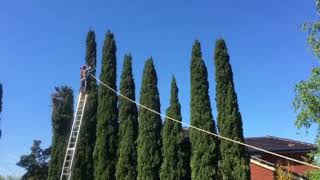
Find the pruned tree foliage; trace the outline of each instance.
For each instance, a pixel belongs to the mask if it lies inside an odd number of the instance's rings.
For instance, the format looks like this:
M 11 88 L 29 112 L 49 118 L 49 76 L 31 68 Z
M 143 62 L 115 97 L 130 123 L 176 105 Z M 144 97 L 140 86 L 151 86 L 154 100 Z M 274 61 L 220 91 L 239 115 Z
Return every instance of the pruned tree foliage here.
M 64 159 L 66 149 L 69 136 L 73 118 L 73 105 L 74 101 L 73 96 L 73 90 L 69 87 L 64 86 L 60 87 L 56 87 L 54 92 L 52 96 L 52 102 L 53 106 L 52 113 L 52 129 L 53 133 L 52 140 L 52 146 L 51 157 L 49 165 L 48 180 L 59 180 L 61 174 L 63 161 Z

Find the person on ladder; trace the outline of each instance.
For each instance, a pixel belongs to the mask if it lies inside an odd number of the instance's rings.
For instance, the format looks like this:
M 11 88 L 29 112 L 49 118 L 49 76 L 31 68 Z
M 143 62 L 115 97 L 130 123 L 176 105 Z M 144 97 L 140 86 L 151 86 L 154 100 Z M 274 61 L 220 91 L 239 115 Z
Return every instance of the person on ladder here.
M 81 93 L 85 93 L 87 89 L 87 79 L 89 75 L 90 72 L 88 71 L 92 68 L 89 66 L 87 68 L 87 65 L 83 65 L 80 69 L 81 69 L 80 73 L 81 85 L 80 89 Z

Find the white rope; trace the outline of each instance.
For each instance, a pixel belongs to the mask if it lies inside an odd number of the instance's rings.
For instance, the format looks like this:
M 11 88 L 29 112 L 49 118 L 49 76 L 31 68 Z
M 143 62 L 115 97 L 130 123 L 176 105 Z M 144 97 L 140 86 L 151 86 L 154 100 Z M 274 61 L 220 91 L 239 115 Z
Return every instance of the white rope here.
M 285 159 L 291 161 L 295 162 L 312 167 L 319 169 L 320 169 L 320 166 L 315 165 L 302 161 L 292 158 L 276 153 L 270 151 L 254 146 L 247 144 L 243 142 L 238 141 L 222 136 L 218 134 L 213 133 L 209 131 L 204 130 L 186 123 L 180 121 L 160 113 L 137 102 L 123 95 L 112 88 L 106 84 L 96 77 L 91 74 L 90 74 L 92 77 L 109 89 L 118 95 L 127 100 L 143 108 L 161 116 L 165 118 L 169 119 L 173 121 L 189 127 L 197 130 L 211 135 L 219 138 L 225 140 L 241 145 L 269 154 Z

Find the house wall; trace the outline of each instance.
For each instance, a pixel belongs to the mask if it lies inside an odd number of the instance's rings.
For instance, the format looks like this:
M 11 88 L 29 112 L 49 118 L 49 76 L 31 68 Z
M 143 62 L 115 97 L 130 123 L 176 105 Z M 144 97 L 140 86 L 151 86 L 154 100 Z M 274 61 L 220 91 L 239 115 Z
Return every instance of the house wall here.
M 306 171 L 309 171 L 315 169 L 315 168 L 309 166 L 303 165 L 299 163 L 293 162 L 289 162 L 290 166 L 289 170 L 301 175 L 304 175 Z M 287 166 L 288 165 L 288 161 L 284 159 L 271 155 L 264 155 L 260 158 L 271 163 L 276 164 L 280 162 L 283 167 L 283 165 Z M 281 155 L 282 155 L 293 158 L 298 160 L 305 161 L 306 161 L 306 153 L 301 153 L 298 152 L 294 153 L 281 153 Z
M 274 172 L 273 171 L 257 165 L 253 163 L 250 163 L 251 179 L 252 180 L 274 180 L 275 178 Z

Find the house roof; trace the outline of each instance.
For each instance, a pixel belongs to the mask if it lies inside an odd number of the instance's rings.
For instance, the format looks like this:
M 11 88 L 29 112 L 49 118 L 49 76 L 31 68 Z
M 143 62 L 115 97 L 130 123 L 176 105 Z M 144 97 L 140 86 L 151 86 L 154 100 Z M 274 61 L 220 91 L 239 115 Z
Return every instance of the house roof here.
M 307 152 L 318 149 L 317 148 L 317 146 L 313 144 L 289 139 L 276 137 L 275 136 L 271 136 L 267 135 L 269 136 L 255 137 L 249 137 L 245 138 L 245 143 L 246 143 L 253 146 L 264 149 L 269 151 L 281 153 L 282 152 Z M 189 138 L 189 129 L 187 128 L 183 128 L 184 132 L 184 136 L 186 139 Z M 248 148 L 248 152 L 251 154 L 258 153 L 261 152 L 251 148 Z
M 262 137 L 253 137 L 245 138 L 245 143 L 254 146 L 267 150 L 274 152 L 302 152 L 315 150 L 317 149 L 316 145 L 308 143 L 293 140 L 289 139 L 276 137 L 272 136 L 266 136 Z M 258 151 L 251 148 L 248 149 L 249 153 L 253 153 L 258 152 Z

